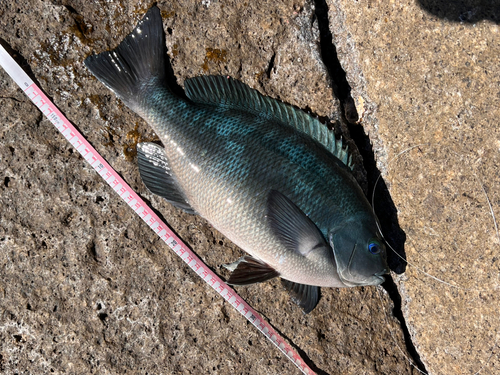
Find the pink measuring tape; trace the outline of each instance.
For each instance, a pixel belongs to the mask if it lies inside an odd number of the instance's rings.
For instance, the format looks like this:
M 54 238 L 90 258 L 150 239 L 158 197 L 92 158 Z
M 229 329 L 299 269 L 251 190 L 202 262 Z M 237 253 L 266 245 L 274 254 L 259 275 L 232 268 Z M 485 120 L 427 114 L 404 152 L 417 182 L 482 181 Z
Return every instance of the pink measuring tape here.
M 231 288 L 206 266 L 170 229 L 87 141 L 29 77 L 0 44 L 0 64 L 16 83 L 40 110 L 85 159 L 113 189 L 174 252 L 209 285 L 261 332 L 305 374 L 311 375 L 315 374 L 292 347 L 248 304 Z

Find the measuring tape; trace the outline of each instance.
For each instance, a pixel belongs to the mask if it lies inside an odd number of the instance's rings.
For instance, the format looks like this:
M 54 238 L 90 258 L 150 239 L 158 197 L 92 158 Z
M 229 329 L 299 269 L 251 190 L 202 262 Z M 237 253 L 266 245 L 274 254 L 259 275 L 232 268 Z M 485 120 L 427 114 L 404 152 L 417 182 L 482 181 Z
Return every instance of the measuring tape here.
M 102 157 L 46 96 L 42 91 L 29 77 L 0 44 L 0 64 L 4 69 L 31 100 L 49 120 L 111 187 L 158 236 L 199 276 L 260 331 L 289 359 L 305 374 L 311 375 L 315 374 L 292 347 L 247 303 L 231 288 L 204 264 L 172 231 Z

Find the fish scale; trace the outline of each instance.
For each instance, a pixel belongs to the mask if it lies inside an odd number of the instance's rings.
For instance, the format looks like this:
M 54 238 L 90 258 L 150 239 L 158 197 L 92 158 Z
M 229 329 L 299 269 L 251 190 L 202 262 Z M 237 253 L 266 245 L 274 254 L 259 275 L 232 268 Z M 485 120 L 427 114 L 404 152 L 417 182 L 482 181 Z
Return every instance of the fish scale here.
M 87 58 L 85 62 L 94 75 L 113 91 L 132 109 L 147 121 L 162 141 L 164 148 L 151 144 L 138 146 L 139 169 L 146 186 L 175 205 L 205 218 L 217 229 L 250 255 L 230 265 L 233 273 L 229 279 L 244 284 L 249 280 L 262 281 L 277 275 L 290 282 L 285 284 L 307 313 L 317 304 L 319 286 L 338 287 L 380 284 L 384 279 L 382 275 L 388 271 L 384 246 L 377 230 L 377 220 L 369 203 L 351 173 L 351 162 L 346 150 L 326 127 L 302 111 L 268 97 L 229 77 L 196 77 L 185 81 L 187 99 L 177 96 L 167 87 L 165 76 L 165 48 L 163 28 L 158 8 L 153 7 L 130 35 L 115 50 Z
M 297 282 L 329 287 L 335 282 L 336 268 L 331 262 L 315 263 L 303 259 L 301 255 L 287 252 L 263 219 L 266 214 L 266 191 L 279 188 L 306 212 L 311 212 L 320 229 L 327 231 L 329 221 L 333 216 L 331 210 L 326 211 L 324 201 L 334 200 L 330 187 L 339 185 L 341 178 L 333 164 L 324 162 L 324 168 L 308 168 L 311 164 L 320 165 L 317 154 L 305 151 L 304 141 L 309 141 L 309 146 L 319 147 L 299 133 L 283 126 L 278 126 L 264 117 L 225 111 L 212 106 L 198 107 L 185 102 L 180 98 L 171 99 L 171 94 L 165 89 L 164 95 L 157 93 L 152 104 L 144 103 L 146 119 L 163 141 L 169 163 L 191 206 L 215 227 L 246 252 L 274 266 L 283 278 Z M 357 192 L 352 189 L 346 189 L 345 193 L 340 191 L 341 202 L 337 204 L 345 209 L 340 215 L 346 216 L 357 210 L 360 200 L 350 199 Z M 244 155 L 237 155 L 228 145 L 227 138 L 239 139 Z M 201 112 L 196 121 L 185 122 L 191 112 Z M 197 151 L 204 147 L 212 158 L 203 157 Z M 282 180 L 294 180 L 293 185 L 283 189 Z M 172 111 L 172 106 L 182 107 L 182 116 L 177 116 L 178 111 Z M 279 257 L 286 257 L 289 261 L 279 264 Z M 318 174 L 329 177 L 327 182 L 318 178 Z M 200 172 L 194 172 L 192 165 L 199 167 Z M 263 168 L 262 159 L 269 160 Z M 252 200 L 246 199 L 247 195 L 254 196 Z M 219 129 L 225 129 L 223 138 Z M 330 168 L 330 174 L 323 170 Z M 311 272 L 316 267 L 316 272 Z

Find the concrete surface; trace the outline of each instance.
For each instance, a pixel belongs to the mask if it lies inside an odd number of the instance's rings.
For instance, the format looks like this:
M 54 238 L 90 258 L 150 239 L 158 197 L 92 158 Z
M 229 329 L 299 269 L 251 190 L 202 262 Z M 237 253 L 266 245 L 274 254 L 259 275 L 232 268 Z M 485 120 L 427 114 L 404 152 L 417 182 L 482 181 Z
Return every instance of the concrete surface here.
M 459 2 L 437 1 L 409 1 L 377 3 L 342 0 L 328 0 L 330 24 L 339 59 L 346 72 L 361 123 L 372 139 L 379 167 L 383 171 L 398 213 L 399 224 L 406 234 L 406 256 L 411 264 L 403 275 L 396 278 L 403 302 L 403 312 L 415 346 L 430 374 L 496 374 L 500 372 L 498 355 L 499 329 L 499 240 L 489 203 L 497 220 L 500 215 L 500 195 L 498 188 L 500 181 L 500 131 L 498 126 L 500 95 L 500 30 L 498 25 L 500 10 L 498 2 Z
M 0 69 L 0 190 L 0 373 L 43 373 L 286 374 L 299 372 L 262 335 L 208 287 L 131 212 Z M 498 241 L 483 186 L 497 215 L 500 199 L 497 191 L 499 138 L 497 127 L 500 76 L 498 70 L 499 34 L 493 17 L 463 24 L 434 17 L 414 2 L 380 4 L 334 0 L 316 4 L 320 10 L 327 5 L 329 25 L 360 119 L 361 125 L 372 141 L 379 169 L 383 172 L 407 238 L 405 250 L 409 261 L 428 273 L 460 287 L 456 289 L 435 281 L 413 267 L 396 278 L 411 339 L 429 374 L 471 373 L 483 367 L 482 374 L 497 374 L 498 302 Z M 150 194 L 141 183 L 134 156 L 136 141 L 155 139 L 153 132 L 83 68 L 84 57 L 116 46 L 152 4 L 121 1 L 91 4 L 84 1 L 8 1 L 0 3 L 0 38 L 24 60 L 24 65 L 63 112 L 134 189 L 151 203 L 173 228 L 219 275 L 228 276 L 221 265 L 239 257 L 242 252 L 201 219 L 182 213 Z M 228 74 L 267 94 L 331 120 L 338 129 L 348 130 L 319 46 L 320 35 L 313 4 L 308 1 L 173 1 L 159 2 L 174 74 L 180 86 L 187 77 L 204 74 Z M 298 351 L 319 374 L 414 374 L 418 371 L 408 363 L 407 343 L 388 294 L 377 288 L 323 289 L 321 302 L 311 314 L 304 316 L 277 281 L 237 289 Z M 391 159 L 402 150 L 418 145 L 399 158 Z

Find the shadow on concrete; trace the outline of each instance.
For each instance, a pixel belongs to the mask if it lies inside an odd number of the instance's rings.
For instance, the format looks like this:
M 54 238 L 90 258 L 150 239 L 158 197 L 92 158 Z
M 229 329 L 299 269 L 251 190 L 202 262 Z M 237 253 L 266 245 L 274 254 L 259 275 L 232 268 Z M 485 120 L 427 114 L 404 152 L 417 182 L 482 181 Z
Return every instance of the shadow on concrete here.
M 457 22 L 470 23 L 475 23 L 484 20 L 500 23 L 500 0 L 418 0 L 419 5 L 427 12 L 439 18 Z
M 397 274 L 401 274 L 405 272 L 407 266 L 404 245 L 406 241 L 406 235 L 399 225 L 397 214 L 397 210 L 391 197 L 384 179 L 380 177 L 380 172 L 377 167 L 375 157 L 370 140 L 364 131 L 363 127 L 359 125 L 353 125 L 349 127 L 350 134 L 357 146 L 360 153 L 363 158 L 364 167 L 367 172 L 368 190 L 368 196 L 370 201 L 375 188 L 373 207 L 380 222 L 382 232 L 389 245 L 395 250 L 396 254 L 389 248 L 387 248 L 388 264 L 391 270 Z M 377 187 L 374 186 L 378 178 Z
M 347 81 L 345 72 L 342 68 L 338 59 L 329 26 L 328 13 L 328 7 L 325 0 L 315 0 L 317 21 L 320 31 L 320 41 L 322 58 L 333 82 L 332 85 L 335 96 L 339 99 L 343 108 L 344 120 L 347 122 L 351 138 L 355 143 L 363 159 L 363 164 L 367 174 L 367 195 L 370 200 L 374 191 L 374 208 L 381 225 L 381 230 L 388 243 L 394 248 L 395 252 L 388 248 L 388 263 L 391 270 L 399 275 L 407 269 L 406 256 L 404 248 L 406 237 L 398 222 L 397 211 L 386 184 L 377 167 L 372 145 L 362 126 L 354 123 L 359 118 L 351 95 L 351 88 Z M 402 311 L 402 300 L 395 282 L 389 274 L 382 286 L 388 293 L 394 304 L 392 314 L 399 320 L 406 347 L 416 370 L 424 374 L 428 373 L 414 345 Z
M 371 198 L 375 184 L 381 173 L 377 167 L 374 152 L 369 138 L 361 125 L 354 124 L 358 117 L 351 94 L 351 87 L 347 81 L 345 72 L 341 66 L 337 56 L 336 50 L 329 27 L 328 8 L 324 0 L 315 0 L 316 15 L 320 32 L 320 41 L 322 58 L 333 82 L 332 83 L 334 94 L 340 101 L 342 106 L 344 119 L 349 125 L 350 136 L 356 145 L 363 159 L 363 166 L 367 173 L 367 196 Z M 380 178 L 374 195 L 375 211 L 379 219 L 384 236 L 397 253 L 396 255 L 392 250 L 388 249 L 388 261 L 390 269 L 399 275 L 406 270 L 406 258 L 404 247 L 406 236 L 398 224 L 397 211 L 384 180 Z

